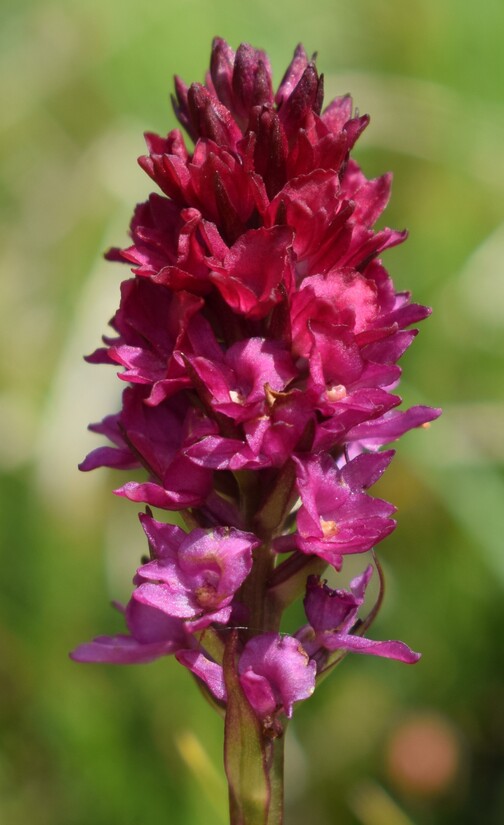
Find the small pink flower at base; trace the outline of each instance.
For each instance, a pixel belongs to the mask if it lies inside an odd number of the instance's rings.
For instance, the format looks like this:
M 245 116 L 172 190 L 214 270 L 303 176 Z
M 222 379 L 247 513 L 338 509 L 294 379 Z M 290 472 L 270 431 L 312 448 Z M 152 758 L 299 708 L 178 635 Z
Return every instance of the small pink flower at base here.
M 203 629 L 214 622 L 225 623 L 231 617 L 233 597 L 252 569 L 252 551 L 261 544 L 255 535 L 231 528 L 196 529 L 187 535 L 180 527 L 159 522 L 147 516 L 140 516 L 141 521 L 155 559 L 139 568 L 135 580 L 138 586 L 132 597 L 134 602 L 157 609 L 168 616 L 185 620 L 187 629 L 192 632 Z
M 322 649 L 333 652 L 339 650 L 378 656 L 397 660 L 409 664 L 417 663 L 421 655 L 413 651 L 401 641 L 375 641 L 350 633 L 356 624 L 359 607 L 363 604 L 366 588 L 373 571 L 371 564 L 364 572 L 351 581 L 349 590 L 334 590 L 316 576 L 309 576 L 304 604 L 309 626 L 301 629 L 297 634 L 307 651 L 318 659 L 317 652 Z
M 309 698 L 315 690 L 316 663 L 310 660 L 300 641 L 294 637 L 272 633 L 266 633 L 254 637 L 246 643 L 238 661 L 239 681 L 250 704 L 261 718 L 280 712 L 291 718 L 294 703 Z M 176 653 L 176 658 L 202 680 L 218 700 L 225 701 L 226 693 L 222 668 L 197 651 L 184 650 Z
M 238 668 L 242 687 L 250 703 L 261 717 L 274 713 L 277 708 L 281 708 L 288 718 L 292 717 L 293 703 L 308 698 L 314 692 L 316 667 L 295 637 L 269 633 L 253 637 L 248 641 L 240 658 Z

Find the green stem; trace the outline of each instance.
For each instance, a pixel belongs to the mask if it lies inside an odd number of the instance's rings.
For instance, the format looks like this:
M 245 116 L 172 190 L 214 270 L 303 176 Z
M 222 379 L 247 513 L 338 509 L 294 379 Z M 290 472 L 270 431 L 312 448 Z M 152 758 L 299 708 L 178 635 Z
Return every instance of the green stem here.
M 284 811 L 284 762 L 285 734 L 271 742 L 272 754 L 272 758 L 269 776 L 270 784 L 270 796 L 267 825 L 282 825 L 284 819 L 283 815 Z
M 294 478 L 293 471 L 289 469 L 279 475 L 265 502 L 260 506 L 261 492 L 257 477 L 248 472 L 235 473 L 240 492 L 240 506 L 244 524 L 262 538 L 262 544 L 254 551 L 252 568 L 240 591 L 239 600 L 248 610 L 248 627 L 233 630 L 226 641 L 223 657 L 223 666 L 227 697 L 225 721 L 224 761 L 229 788 L 230 825 L 283 825 L 284 794 L 284 720 L 259 716 L 249 702 L 241 686 L 238 670 L 238 661 L 241 644 L 259 633 L 278 632 L 283 605 L 268 588 L 274 569 L 276 557 L 271 547 L 274 532 L 283 521 L 292 491 Z
M 249 627 L 247 635 L 250 638 L 260 633 L 271 632 L 278 632 L 281 612 L 274 601 L 267 596 L 267 583 L 273 571 L 275 558 L 272 550 L 266 545 L 262 545 L 254 551 L 253 567 L 242 588 L 241 595 L 241 601 L 249 608 Z
M 285 737 L 281 736 L 277 739 L 266 744 L 266 749 L 270 752 L 263 756 L 270 764 L 267 779 L 269 790 L 268 799 L 265 801 L 259 798 L 255 802 L 237 798 L 231 787 L 229 789 L 229 799 L 230 825 L 283 825 L 284 819 L 284 747 Z

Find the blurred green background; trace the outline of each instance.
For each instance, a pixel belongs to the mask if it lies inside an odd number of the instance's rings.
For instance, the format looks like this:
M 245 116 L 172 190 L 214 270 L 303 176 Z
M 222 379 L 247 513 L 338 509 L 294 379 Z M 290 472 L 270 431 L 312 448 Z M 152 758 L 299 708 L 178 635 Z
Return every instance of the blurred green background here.
M 103 249 L 124 242 L 132 207 L 152 190 L 136 163 L 146 129 L 165 133 L 176 124 L 168 102 L 175 71 L 188 81 L 203 79 L 213 34 L 224 36 L 235 47 L 244 39 L 269 51 L 277 84 L 298 40 L 319 54 L 318 66 L 326 75 L 326 99 L 350 90 L 360 111 L 373 116 L 356 155 L 369 177 L 393 169 L 396 181 L 386 223 L 411 229 L 409 242 L 385 257 L 397 284 L 435 309 L 405 360 L 404 400 L 444 406 L 444 417 L 430 429 L 407 434 L 379 492 L 399 506 L 399 528 L 380 550 L 388 581 L 387 602 L 373 630 L 374 638 L 402 638 L 424 655 L 415 668 L 364 657 L 349 658 L 297 713 L 288 736 L 287 825 L 439 825 L 504 822 L 502 652 L 504 561 L 503 397 L 504 123 L 504 6 L 497 0 L 334 0 L 239 3 L 228 0 L 169 0 L 139 3 L 131 0 L 4 0 L 0 14 L 1 163 L 0 179 L 2 279 L 0 283 L 2 575 L 0 613 L 0 822 L 10 825 L 148 825 L 161 822 L 190 825 L 226 823 L 226 799 L 221 766 L 221 728 L 187 674 L 171 659 L 135 669 L 76 665 L 67 659 L 67 650 L 97 634 L 119 631 L 121 624 L 108 602 L 128 597 L 132 572 L 144 548 L 134 505 L 111 495 L 118 479 L 111 473 L 78 474 L 76 464 L 97 442 L 85 426 L 115 408 L 120 388 L 113 371 L 84 365 L 81 354 L 93 351 L 117 302 L 119 283 L 127 271 L 102 262 Z

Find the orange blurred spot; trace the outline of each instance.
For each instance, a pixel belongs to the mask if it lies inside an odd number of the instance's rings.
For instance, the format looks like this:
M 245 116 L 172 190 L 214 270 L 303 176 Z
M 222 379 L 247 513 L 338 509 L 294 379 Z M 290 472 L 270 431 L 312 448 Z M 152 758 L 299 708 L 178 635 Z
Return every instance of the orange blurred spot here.
M 331 538 L 337 535 L 339 530 L 337 522 L 330 520 L 325 520 L 322 518 L 320 518 L 320 524 L 323 534 L 325 538 Z
M 386 757 L 389 776 L 396 786 L 402 790 L 420 796 L 435 796 L 449 790 L 460 771 L 462 755 L 459 737 L 450 723 L 442 717 L 434 713 L 417 715 L 402 723 L 392 736 L 388 744 Z

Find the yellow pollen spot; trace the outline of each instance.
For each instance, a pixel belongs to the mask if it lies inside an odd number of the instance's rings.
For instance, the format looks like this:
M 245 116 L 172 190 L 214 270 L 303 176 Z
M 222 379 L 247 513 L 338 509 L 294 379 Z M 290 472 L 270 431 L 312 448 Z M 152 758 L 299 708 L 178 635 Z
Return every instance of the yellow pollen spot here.
M 196 589 L 195 592 L 196 599 L 199 605 L 203 608 L 216 608 L 220 601 L 216 593 L 215 588 L 207 584 Z
M 320 524 L 323 534 L 325 538 L 331 538 L 338 534 L 339 529 L 337 523 L 332 520 L 325 520 L 322 518 L 320 518 Z
M 329 401 L 336 402 L 346 397 L 347 394 L 345 385 L 335 385 L 327 388 L 326 394 Z
M 431 427 L 431 423 L 429 422 L 425 422 L 419 426 L 423 429 L 428 429 Z
M 230 398 L 232 402 L 237 403 L 243 403 L 244 399 L 240 392 L 234 390 L 230 390 L 229 393 Z

